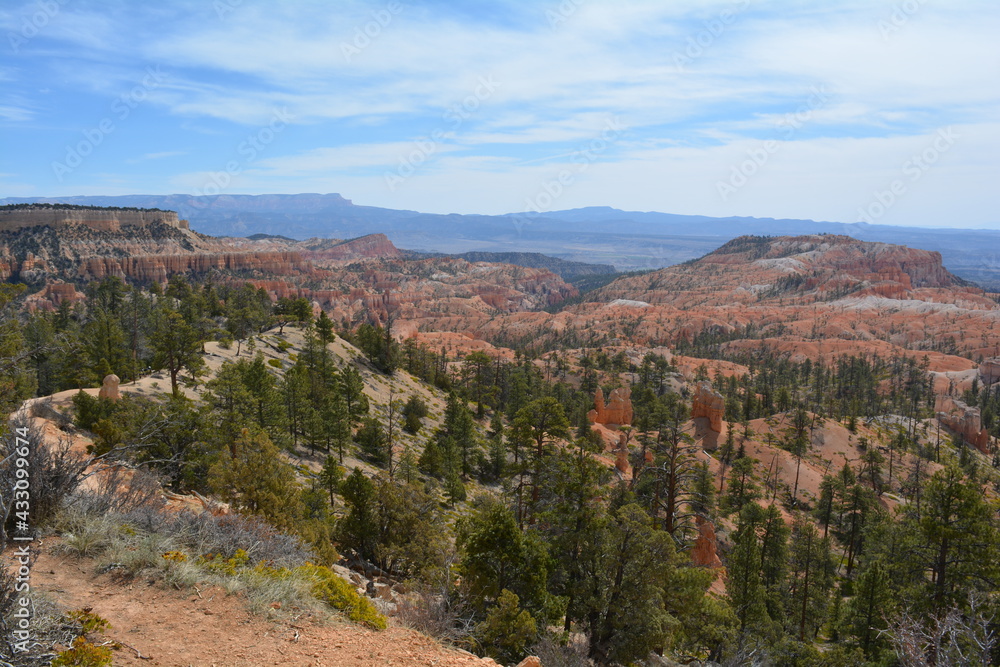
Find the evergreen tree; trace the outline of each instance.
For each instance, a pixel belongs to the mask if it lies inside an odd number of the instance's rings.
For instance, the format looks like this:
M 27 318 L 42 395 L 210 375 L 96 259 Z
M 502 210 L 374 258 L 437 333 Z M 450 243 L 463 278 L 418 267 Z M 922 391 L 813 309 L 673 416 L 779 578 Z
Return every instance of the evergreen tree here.
M 492 657 L 502 664 L 513 664 L 518 662 L 528 653 L 538 634 L 537 624 L 529 612 L 520 608 L 518 597 L 506 588 L 500 595 L 496 606 L 491 609 L 485 620 L 476 626 L 474 633 L 475 646 L 478 654 Z
M 885 619 L 889 617 L 894 606 L 895 596 L 884 563 L 880 560 L 874 560 L 865 567 L 858 577 L 854 586 L 855 594 L 848 604 L 846 614 L 846 624 L 849 632 L 856 637 L 865 656 L 872 661 L 876 658 L 887 643 L 883 635 L 886 625 Z
M 465 593 L 476 609 L 484 610 L 497 603 L 503 590 L 509 590 L 518 596 L 521 605 L 538 618 L 548 620 L 552 615 L 552 602 L 546 589 L 549 570 L 549 558 L 544 545 L 535 534 L 521 532 L 512 512 L 498 501 L 480 497 L 471 516 L 461 520 L 458 529 L 458 544 L 461 555 L 460 572 Z
M 738 629 L 742 633 L 759 629 L 770 621 L 767 610 L 767 594 L 761 571 L 761 565 L 763 560 L 758 531 L 761 521 L 759 505 L 751 504 L 741 511 L 736 532 L 733 537 L 734 547 L 727 560 L 728 579 L 727 584 L 727 595 L 738 622 Z
M 676 622 L 665 610 L 665 589 L 670 586 L 677 558 L 668 533 L 654 529 L 647 513 L 636 504 L 627 504 L 617 510 L 599 540 L 596 567 L 588 573 L 590 593 L 588 598 L 587 627 L 590 641 L 589 652 L 591 658 L 602 664 L 627 664 L 643 658 L 668 642 L 670 629 Z
M 519 410 L 512 426 L 513 434 L 512 439 L 518 442 L 529 443 L 533 446 L 532 455 L 532 492 L 530 504 L 525 506 L 519 496 L 519 522 L 532 514 L 532 509 L 537 503 L 540 494 L 539 483 L 542 468 L 555 440 L 568 437 L 569 422 L 566 418 L 563 406 L 553 397 L 544 397 L 533 401 Z M 519 489 L 524 485 L 520 482 Z
M 233 441 L 233 455 L 222 459 L 212 467 L 209 477 L 210 486 L 217 495 L 231 504 L 237 510 L 264 517 L 272 524 L 279 528 L 289 529 L 294 527 L 305 513 L 301 498 L 301 489 L 292 466 L 281 459 L 279 451 L 264 433 L 254 433 L 245 429 Z
M 829 594 L 833 584 L 833 567 L 828 540 L 822 539 L 813 523 L 802 516 L 798 516 L 793 523 L 791 536 L 789 592 L 789 618 L 794 620 L 799 641 L 805 642 L 807 637 L 811 638 L 824 622 L 826 617 Z
M 179 395 L 178 376 L 182 370 L 186 370 L 195 378 L 204 370 L 204 362 L 202 358 L 200 341 L 194 328 L 187 324 L 179 313 L 164 306 L 158 310 L 152 342 L 154 355 L 151 363 L 155 369 L 166 369 L 170 376 L 172 394 Z

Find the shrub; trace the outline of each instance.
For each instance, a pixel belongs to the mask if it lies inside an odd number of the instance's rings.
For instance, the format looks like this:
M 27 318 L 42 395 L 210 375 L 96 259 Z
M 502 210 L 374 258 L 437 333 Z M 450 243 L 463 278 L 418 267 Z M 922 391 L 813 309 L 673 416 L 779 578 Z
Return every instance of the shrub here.
M 283 368 L 283 364 L 281 360 L 273 358 L 268 360 L 268 364 L 273 367 L 279 369 Z
M 68 612 L 67 617 L 80 625 L 81 631 L 84 635 L 92 633 L 102 633 L 111 628 L 110 622 L 88 609 L 81 609 Z
M 414 434 L 418 433 L 422 425 L 422 418 L 426 417 L 428 413 L 428 407 L 420 397 L 412 394 L 403 409 L 403 414 L 405 418 L 404 429 L 407 433 Z
M 68 494 L 72 493 L 81 482 L 88 460 L 71 449 L 69 442 L 61 442 L 53 446 L 43 445 L 43 435 L 40 429 L 32 424 L 26 415 L 19 414 L 10 420 L 8 430 L 0 440 L 0 544 L 6 543 L 8 532 L 15 526 L 14 503 L 14 490 L 19 481 L 17 471 L 26 467 L 30 472 L 30 478 L 32 523 L 37 527 L 45 524 L 57 511 Z M 27 462 L 26 466 L 17 466 L 18 461 Z
M 296 569 L 297 571 L 313 580 L 312 592 L 315 597 L 342 612 L 352 621 L 363 624 L 377 630 L 384 630 L 387 626 L 386 617 L 379 613 L 372 602 L 358 594 L 351 584 L 326 567 L 307 564 Z
M 81 389 L 73 398 L 75 410 L 75 424 L 82 429 L 90 430 L 99 420 L 108 419 L 114 414 L 114 402 L 106 398 L 99 398 L 91 396 Z
M 474 643 L 478 653 L 492 657 L 504 664 L 517 663 L 525 656 L 538 634 L 536 622 L 528 611 L 520 608 L 518 596 L 505 588 L 499 597 L 497 605 L 488 614 L 485 620 L 476 626 L 474 634 Z
M 66 616 L 71 623 L 79 626 L 78 635 L 74 640 L 70 648 L 58 654 L 52 662 L 52 667 L 104 667 L 112 664 L 112 648 L 105 646 L 99 646 L 92 643 L 87 638 L 88 634 L 102 634 L 111 627 L 110 622 L 88 609 L 83 609 L 68 612 Z
M 71 648 L 58 654 L 51 663 L 51 667 L 103 667 L 112 665 L 112 648 L 94 645 L 83 636 L 79 636 L 74 640 Z

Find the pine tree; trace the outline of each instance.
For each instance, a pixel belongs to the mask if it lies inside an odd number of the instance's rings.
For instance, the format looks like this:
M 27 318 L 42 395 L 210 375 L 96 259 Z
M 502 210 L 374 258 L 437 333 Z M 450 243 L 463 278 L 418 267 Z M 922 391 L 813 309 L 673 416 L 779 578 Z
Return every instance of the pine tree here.
M 497 605 L 490 610 L 485 620 L 476 626 L 473 633 L 476 651 L 480 655 L 492 657 L 502 664 L 513 664 L 520 661 L 528 652 L 529 648 L 534 642 L 538 634 L 537 624 L 532 616 L 527 610 L 520 608 L 518 596 L 504 588 L 497 601 Z
M 618 509 L 598 542 L 599 556 L 596 570 L 591 572 L 590 583 L 592 593 L 588 600 L 587 625 L 590 637 L 590 657 L 602 664 L 627 664 L 643 658 L 666 643 L 671 625 L 675 622 L 665 610 L 665 588 L 670 585 L 676 565 L 676 556 L 670 536 L 665 532 L 654 529 L 649 515 L 633 502 Z
M 154 355 L 152 362 L 154 368 L 167 370 L 170 376 L 172 394 L 179 395 L 178 376 L 182 370 L 186 370 L 194 377 L 200 375 L 204 368 L 200 343 L 197 333 L 183 318 L 179 313 L 164 307 L 159 310 L 156 317 L 156 324 L 152 341 Z
M 833 568 L 828 541 L 821 538 L 814 524 L 803 516 L 797 516 L 792 527 L 790 556 L 791 574 L 789 582 L 789 617 L 795 620 L 799 641 L 806 641 L 807 636 L 811 637 L 824 622 L 829 594 L 833 579 Z
M 533 401 L 519 410 L 512 426 L 514 433 L 511 438 L 518 442 L 530 443 L 533 447 L 531 468 L 532 482 L 532 492 L 530 504 L 521 507 L 520 522 L 531 515 L 539 497 L 540 491 L 538 484 L 541 476 L 541 471 L 553 443 L 556 439 L 568 437 L 569 422 L 566 418 L 563 406 L 555 398 L 545 397 Z
M 885 565 L 881 560 L 874 560 L 863 569 L 854 585 L 855 594 L 848 605 L 846 613 L 846 624 L 851 634 L 858 639 L 861 648 L 869 659 L 874 659 L 886 643 L 881 632 L 886 629 L 885 619 L 891 616 L 895 597 Z
M 752 631 L 769 622 L 767 607 L 767 592 L 764 585 L 761 570 L 763 559 L 758 533 L 761 521 L 760 507 L 754 503 L 744 508 L 740 514 L 736 532 L 733 537 L 734 547 L 726 562 L 728 574 L 727 587 L 727 596 L 738 620 L 738 628 L 741 633 Z
M 267 518 L 268 522 L 280 528 L 293 528 L 302 517 L 304 510 L 301 499 L 301 489 L 293 467 L 281 459 L 279 451 L 264 433 L 254 433 L 245 428 L 234 440 L 232 448 L 233 455 L 222 459 L 212 467 L 209 477 L 210 486 L 217 495 L 232 504 L 235 509 Z

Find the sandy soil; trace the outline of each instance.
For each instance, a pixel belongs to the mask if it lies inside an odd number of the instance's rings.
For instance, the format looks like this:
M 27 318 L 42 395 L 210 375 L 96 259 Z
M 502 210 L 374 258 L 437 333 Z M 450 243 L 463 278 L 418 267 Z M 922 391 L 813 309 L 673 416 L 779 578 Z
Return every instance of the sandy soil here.
M 107 574 L 96 575 L 94 561 L 54 554 L 48 540 L 33 568 L 33 587 L 47 593 L 66 609 L 89 608 L 112 623 L 106 637 L 128 646 L 115 653 L 113 664 L 180 667 L 209 666 L 309 665 L 315 667 L 355 667 L 381 665 L 432 665 L 440 667 L 493 666 L 497 663 L 440 644 L 416 632 L 393 624 L 381 633 L 337 619 L 320 619 L 285 609 L 279 618 L 267 618 L 249 612 L 240 594 L 229 595 L 219 587 L 177 590 L 142 577 L 120 583 Z

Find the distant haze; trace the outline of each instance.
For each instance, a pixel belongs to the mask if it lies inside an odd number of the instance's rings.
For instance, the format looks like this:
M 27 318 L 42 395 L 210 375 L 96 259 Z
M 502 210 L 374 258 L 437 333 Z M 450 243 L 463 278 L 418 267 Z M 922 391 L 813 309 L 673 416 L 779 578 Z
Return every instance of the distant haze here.
M 259 233 L 280 235 L 300 239 L 312 237 L 350 238 L 382 231 L 400 248 L 429 252 L 458 253 L 473 251 L 498 252 L 536 252 L 571 261 L 614 265 L 619 270 L 640 270 L 662 268 L 704 255 L 738 235 L 845 234 L 861 240 L 886 242 L 941 252 L 945 266 L 955 274 L 1000 292 L 1000 231 L 915 228 L 861 223 L 849 224 L 808 220 L 691 216 L 654 212 L 629 212 L 603 206 L 550 212 L 543 215 L 445 215 L 355 205 L 339 194 L 308 194 L 230 195 L 193 197 L 189 195 L 134 195 L 115 197 L 54 197 L 43 201 L 102 206 L 133 206 L 177 211 L 195 231 L 215 236 L 248 236 Z M 0 204 L 25 203 L 29 198 L 0 199 Z

